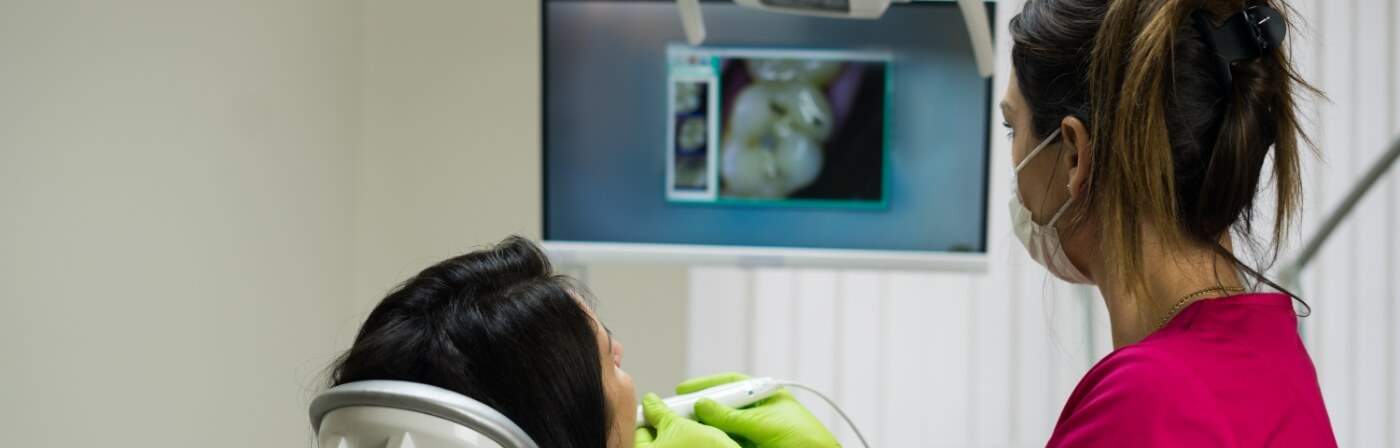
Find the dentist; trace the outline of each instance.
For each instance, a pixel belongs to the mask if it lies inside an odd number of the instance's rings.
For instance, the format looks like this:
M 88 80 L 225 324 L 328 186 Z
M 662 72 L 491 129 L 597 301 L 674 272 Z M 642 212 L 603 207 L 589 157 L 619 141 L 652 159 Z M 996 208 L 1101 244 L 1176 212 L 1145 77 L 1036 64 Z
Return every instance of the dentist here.
M 1259 291 L 1264 287 L 1283 290 L 1263 275 L 1272 254 L 1259 264 L 1241 259 L 1234 247 L 1248 245 L 1275 255 L 1300 205 L 1300 141 L 1305 142 L 1295 108 L 1299 93 L 1314 90 L 1299 78 L 1283 45 L 1290 9 L 1279 0 L 1027 0 L 1022 12 L 1011 20 L 1012 75 L 1001 107 L 1012 143 L 1013 195 L 1011 210 L 1015 232 L 1034 259 L 1063 281 L 1096 285 L 1106 301 L 1115 349 L 1086 374 L 1064 407 L 1048 447 L 1336 447 L 1312 362 L 1297 333 L 1297 320 L 1290 295 Z M 788 396 L 780 396 L 741 411 L 704 401 L 695 406 L 699 421 L 767 448 L 840 446 L 818 421 Z M 1275 203 L 1273 232 L 1258 232 L 1255 205 L 1261 199 Z M 736 377 L 717 376 L 683 383 L 677 392 L 723 383 Z

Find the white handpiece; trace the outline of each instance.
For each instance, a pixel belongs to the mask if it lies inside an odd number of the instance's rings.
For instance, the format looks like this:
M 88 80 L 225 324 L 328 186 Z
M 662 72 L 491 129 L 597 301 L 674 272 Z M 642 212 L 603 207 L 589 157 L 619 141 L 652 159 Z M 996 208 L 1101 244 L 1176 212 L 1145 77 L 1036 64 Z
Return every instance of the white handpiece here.
M 665 399 L 665 404 L 679 415 L 685 418 L 694 419 L 694 404 L 702 398 L 708 398 L 732 408 L 736 408 L 749 405 L 772 396 L 781 388 L 782 384 L 770 377 L 763 377 L 729 383 L 694 392 Z M 642 409 L 639 405 L 637 412 L 637 428 L 647 426 Z

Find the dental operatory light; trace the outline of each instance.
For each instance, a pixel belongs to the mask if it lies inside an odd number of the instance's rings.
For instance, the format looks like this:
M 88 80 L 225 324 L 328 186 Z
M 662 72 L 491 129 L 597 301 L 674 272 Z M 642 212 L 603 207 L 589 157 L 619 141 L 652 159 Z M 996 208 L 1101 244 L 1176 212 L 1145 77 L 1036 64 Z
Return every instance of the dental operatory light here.
M 908 3 L 913 0 L 733 0 L 737 5 L 774 12 L 852 19 L 879 19 L 893 2 Z M 984 77 L 991 77 L 994 73 L 995 59 L 990 26 L 986 12 L 986 5 L 983 0 L 955 0 L 963 14 L 980 74 Z M 688 41 L 692 45 L 702 45 L 706 36 L 704 21 L 700 9 L 700 0 L 677 0 L 683 27 Z

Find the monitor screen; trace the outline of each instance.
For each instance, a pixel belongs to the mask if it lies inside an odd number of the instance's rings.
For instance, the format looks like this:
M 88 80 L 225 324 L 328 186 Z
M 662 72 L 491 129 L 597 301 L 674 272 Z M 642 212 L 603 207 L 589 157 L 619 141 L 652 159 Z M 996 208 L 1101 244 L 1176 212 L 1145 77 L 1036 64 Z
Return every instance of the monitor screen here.
M 858 260 L 973 259 L 986 251 L 987 175 L 990 129 L 990 82 L 979 74 L 962 16 L 952 2 L 895 4 L 878 20 L 835 19 L 759 11 L 725 1 L 702 3 L 708 38 L 702 46 L 687 46 L 674 0 L 543 0 L 544 239 L 569 257 L 592 251 L 710 261 L 717 254 L 759 254 L 769 264 L 801 264 L 784 260 L 820 253 L 832 265 L 866 265 Z

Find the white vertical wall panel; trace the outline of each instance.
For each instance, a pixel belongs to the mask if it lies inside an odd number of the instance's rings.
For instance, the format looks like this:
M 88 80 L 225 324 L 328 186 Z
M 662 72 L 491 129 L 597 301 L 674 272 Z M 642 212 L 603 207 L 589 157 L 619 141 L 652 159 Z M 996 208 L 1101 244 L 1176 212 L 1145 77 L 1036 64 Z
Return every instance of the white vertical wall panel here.
M 973 279 L 963 275 L 942 274 L 929 276 L 925 281 L 929 289 L 921 291 L 916 300 L 921 303 L 920 309 L 926 313 L 922 323 L 917 322 L 914 349 L 904 356 L 919 357 L 928 368 L 927 373 L 912 373 L 916 380 L 927 382 L 928 394 L 920 398 L 926 403 L 939 402 L 938 406 L 927 406 L 921 403 L 928 417 L 926 424 L 932 435 L 927 445 L 943 447 L 967 447 L 971 439 L 970 402 L 976 386 L 970 372 L 973 348 L 977 345 L 972 330 Z M 956 341 L 950 344 L 941 341 Z
M 749 319 L 754 318 L 750 310 L 750 274 L 742 269 L 705 267 L 691 269 L 690 294 L 688 305 L 690 324 L 687 345 L 688 371 L 691 377 L 722 372 L 747 372 L 752 370 L 748 361 L 751 341 Z
M 1059 284 L 1025 256 L 1010 230 L 1003 198 L 1009 197 L 1009 143 L 996 133 L 991 150 L 988 247 L 990 270 L 976 275 L 929 273 L 772 269 L 696 268 L 692 274 L 688 371 L 696 375 L 731 370 L 788 377 L 824 390 L 846 410 L 876 447 L 1043 447 L 1063 404 L 1079 377 L 1112 348 L 1106 312 L 1097 294 Z M 1300 290 L 1315 312 L 1302 322 L 1341 446 L 1400 446 L 1400 262 L 1400 175 L 1392 172 L 1334 237 L 1303 276 Z M 1323 160 L 1304 155 L 1304 208 L 1300 236 L 1310 235 L 1356 180 L 1400 132 L 1400 33 L 1391 24 L 1400 23 L 1400 6 L 1392 0 L 1294 0 L 1307 25 L 1290 36 L 1301 73 L 1329 95 L 1326 101 L 1307 102 L 1304 114 Z M 821 401 L 799 392 L 795 394 L 829 425 L 846 446 L 856 446 L 856 439 Z M 1006 20 L 1020 9 L 1021 1 L 998 2 L 999 58 L 1007 67 Z M 994 100 L 999 99 L 1007 80 L 1004 69 L 994 81 Z
M 1319 53 L 1322 46 L 1319 36 L 1317 0 L 1305 0 L 1294 5 L 1299 15 L 1308 20 L 1305 28 L 1295 32 L 1289 46 L 1300 74 L 1305 80 L 1318 81 L 1321 68 Z M 1294 234 L 1296 244 L 1302 244 L 1303 235 L 1311 235 L 1315 233 L 1320 222 L 1326 211 L 1322 208 L 1325 204 L 1317 188 L 1325 174 L 1324 167 L 1309 154 L 1302 165 L 1305 189 L 1302 207 L 1302 220 Z M 1304 341 L 1313 357 L 1315 366 L 1321 368 L 1322 355 L 1323 323 L 1320 317 L 1309 318 L 1301 327 Z M 1299 279 L 1298 293 L 1313 306 L 1311 298 L 1319 297 L 1316 279 L 1321 278 L 1323 267 L 1318 266 L 1311 269 Z M 1301 115 L 1310 129 L 1316 129 L 1320 120 L 1320 104 L 1326 100 L 1310 97 L 1302 99 Z M 1313 137 L 1320 142 L 1322 137 L 1314 133 Z
M 1387 260 L 1391 270 L 1388 279 L 1386 302 L 1389 334 L 1387 339 L 1389 343 L 1386 353 L 1387 364 L 1385 377 L 1389 397 L 1386 408 L 1387 422 L 1386 447 L 1400 447 L 1400 324 L 1400 279 L 1395 272 L 1400 270 L 1400 235 L 1396 235 L 1396 227 L 1400 225 L 1400 173 L 1400 169 L 1393 168 L 1387 179 L 1388 188 L 1385 192 L 1390 198 L 1390 213 L 1386 219 L 1390 225 L 1390 249 Z M 1390 26 L 1385 27 L 1388 32 L 1384 40 L 1390 43 L 1387 48 L 1389 63 L 1386 72 L 1390 75 L 1383 81 L 1390 87 L 1387 111 L 1390 132 L 1387 134 L 1393 144 L 1395 139 L 1400 139 L 1400 32 L 1394 24 L 1400 23 L 1400 5 L 1391 0 L 1387 5 Z
M 796 301 L 795 272 L 790 270 L 762 270 L 753 272 L 752 308 L 749 324 L 753 338 L 750 342 L 752 349 L 750 363 L 754 372 L 762 376 L 771 376 L 779 378 L 791 378 L 794 370 L 794 359 L 797 352 L 797 342 L 794 337 Z M 808 304 L 802 303 L 803 308 Z
M 885 402 L 880 394 L 880 376 L 889 358 L 886 346 L 882 344 L 880 331 L 885 325 L 884 304 L 887 300 L 888 283 L 885 279 L 887 274 L 861 271 L 838 274 L 837 302 L 839 339 L 836 344 L 839 362 L 836 368 L 834 397 L 851 418 L 873 446 L 888 446 L 877 424 L 886 413 L 882 407 Z M 845 425 L 837 425 L 834 432 L 845 446 L 855 446 L 856 439 Z
M 881 395 L 885 400 L 882 406 L 887 410 L 877 430 L 881 432 L 886 446 L 937 446 L 936 442 L 948 434 L 935 434 L 933 427 L 937 424 L 930 419 L 933 407 L 928 405 L 935 398 L 941 400 L 948 397 L 934 397 L 932 382 L 941 380 L 931 355 L 935 342 L 932 333 L 935 302 L 927 299 L 934 283 L 929 275 L 902 273 L 890 274 L 888 300 L 884 303 L 887 323 L 881 330 L 883 346 L 887 347 L 888 357 L 880 373 Z
M 1341 446 L 1356 446 L 1357 427 L 1354 409 L 1356 398 L 1355 379 L 1350 373 L 1355 371 L 1355 280 L 1352 256 L 1355 252 L 1356 227 L 1354 220 L 1344 226 L 1321 253 L 1312 268 L 1316 275 L 1311 281 L 1318 287 L 1310 300 L 1322 329 L 1315 355 L 1325 399 Z M 1345 182 L 1334 182 L 1330 180 L 1352 179 L 1354 147 L 1351 109 L 1344 106 L 1346 100 L 1355 97 L 1352 61 L 1354 54 L 1350 29 L 1353 24 L 1355 3 L 1351 0 L 1319 0 L 1314 8 L 1318 32 L 1317 39 L 1320 45 L 1317 57 L 1320 64 L 1315 82 L 1331 96 L 1332 102 L 1319 103 L 1319 127 L 1314 131 L 1324 159 L 1321 170 L 1323 180 L 1310 191 L 1321 198 L 1321 212 L 1325 213 L 1344 196 L 1346 187 Z
M 968 366 L 972 394 L 969 403 L 972 429 L 969 446 L 986 447 L 1008 447 L 1012 439 L 1007 429 L 1006 417 L 1011 411 L 1011 395 L 1008 385 L 1015 374 L 1009 333 L 1011 310 L 1008 289 L 1004 283 L 974 281 L 970 289 L 969 304 L 972 343 L 969 352 L 971 359 Z
M 1021 280 L 1012 297 L 1012 319 L 1010 332 L 1013 342 L 1012 353 L 1017 374 L 1012 379 L 1008 386 L 1012 392 L 1012 409 L 1008 417 L 1014 425 L 1009 430 L 1014 442 L 1020 442 L 1019 446 L 1034 446 L 1028 442 L 1036 439 L 1038 435 L 1048 437 L 1050 424 L 1046 421 L 1053 403 L 1049 398 L 1049 391 L 1052 385 L 1047 374 L 1049 370 L 1049 333 L 1044 312 L 1043 287 L 1039 282 L 1029 282 Z
M 793 370 L 789 379 L 831 394 L 835 392 L 838 358 L 837 295 L 838 277 L 833 271 L 821 270 L 799 271 L 794 278 L 797 293 L 794 306 L 794 345 L 796 349 Z M 831 428 L 837 423 L 835 411 L 824 406 L 814 406 L 811 410 Z M 801 398 L 806 396 L 804 392 L 795 392 Z
M 1389 344 L 1386 352 L 1387 366 L 1386 372 L 1388 395 L 1386 414 L 1389 419 L 1387 423 L 1386 447 L 1400 447 L 1400 324 L 1400 280 L 1400 275 L 1396 275 L 1394 271 L 1400 271 L 1400 236 L 1396 235 L 1395 226 L 1400 225 L 1400 175 L 1393 169 L 1388 178 L 1389 187 L 1386 191 L 1390 198 L 1390 213 L 1387 218 L 1392 230 L 1388 230 L 1391 246 L 1387 261 L 1393 272 L 1386 276 L 1389 280 L 1386 297 L 1389 334 L 1387 338 Z M 1387 27 L 1388 33 L 1385 40 L 1390 43 L 1388 50 L 1389 59 L 1388 70 L 1389 76 L 1385 83 L 1391 87 L 1387 112 L 1391 139 L 1400 138 L 1400 31 L 1393 25 Z M 1393 1 L 1387 4 L 1391 24 L 1400 23 L 1400 5 Z
M 1390 198 L 1383 194 L 1370 194 L 1364 199 L 1354 217 L 1356 246 L 1354 256 L 1356 289 L 1353 313 L 1355 317 L 1354 365 L 1352 386 L 1355 390 L 1354 431 L 1353 443 L 1357 446 L 1384 446 L 1388 424 L 1386 382 L 1385 377 L 1387 338 L 1381 337 L 1394 322 L 1388 322 L 1386 312 L 1388 278 L 1396 272 L 1388 262 L 1388 254 L 1392 252 L 1393 226 L 1388 222 Z M 1345 104 L 1352 105 L 1355 159 L 1352 177 L 1360 176 L 1383 152 L 1389 136 L 1388 100 L 1389 96 L 1386 38 L 1390 27 L 1389 17 L 1382 13 L 1393 0 L 1354 0 L 1353 17 L 1354 50 L 1352 68 L 1354 99 Z M 1390 190 L 1388 180 L 1377 187 L 1384 193 Z
M 1395 261 L 1400 239 L 1395 233 L 1399 200 L 1394 170 L 1365 198 L 1305 277 L 1310 298 L 1318 315 L 1304 324 L 1309 334 L 1323 389 L 1341 446 L 1397 446 L 1394 429 L 1400 420 L 1396 410 L 1397 395 L 1394 362 L 1400 347 L 1394 334 L 1397 293 L 1394 279 L 1400 267 Z M 1313 81 L 1330 96 L 1331 102 L 1319 104 L 1320 127 L 1314 132 L 1327 161 L 1309 186 L 1309 193 L 1319 196 L 1320 207 L 1308 214 L 1320 221 L 1399 133 L 1395 115 L 1400 78 L 1396 73 L 1396 55 L 1400 48 L 1391 20 L 1397 16 L 1393 0 L 1317 0 L 1309 3 L 1318 24 L 1317 74 Z

